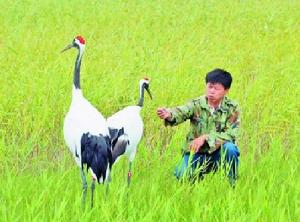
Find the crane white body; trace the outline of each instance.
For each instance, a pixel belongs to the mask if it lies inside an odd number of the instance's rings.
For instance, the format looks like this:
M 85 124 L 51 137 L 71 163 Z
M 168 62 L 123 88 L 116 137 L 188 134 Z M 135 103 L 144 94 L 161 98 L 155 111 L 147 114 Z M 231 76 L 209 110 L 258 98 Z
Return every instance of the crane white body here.
M 104 136 L 109 136 L 108 126 L 106 121 L 102 114 L 87 100 L 84 97 L 81 90 L 73 87 L 72 98 L 71 104 L 68 112 L 65 118 L 64 123 L 64 135 L 65 141 L 67 145 L 72 153 L 78 166 L 81 167 L 81 138 L 84 133 L 89 133 L 92 135 L 98 136 L 100 134 Z M 107 177 L 109 173 L 105 176 Z
M 136 154 L 137 148 L 138 145 L 142 137 L 143 133 L 144 126 L 143 121 L 140 115 L 141 107 L 139 106 L 129 106 L 114 114 L 107 119 L 108 126 L 114 128 L 124 128 L 124 133 L 128 135 L 127 136 L 129 141 L 129 143 L 126 148 L 124 155 L 128 157 L 131 163 L 134 159 Z
M 63 52 L 72 48 L 76 48 L 78 51 L 74 69 L 72 97 L 71 104 L 68 112 L 65 117 L 63 130 L 64 132 L 64 138 L 66 143 L 73 155 L 77 164 L 80 168 L 84 191 L 83 198 L 85 200 L 87 185 L 85 174 L 83 168 L 85 164 L 91 172 L 93 177 L 92 186 L 92 201 L 95 181 L 96 180 L 101 183 L 108 179 L 110 169 L 112 165 L 112 160 L 110 140 L 108 125 L 105 119 L 89 101 L 84 98 L 80 86 L 80 70 L 82 58 L 85 48 L 85 39 L 81 36 L 76 36 L 71 43 L 61 51 Z
M 138 105 L 132 106 L 128 106 L 114 114 L 107 119 L 108 126 L 111 128 L 115 128 L 119 129 L 122 128 L 124 129 L 124 133 L 128 142 L 126 146 L 125 151 L 123 155 L 127 156 L 129 160 L 128 181 L 128 186 L 130 183 L 132 174 L 131 171 L 131 166 L 136 154 L 138 145 L 143 135 L 144 127 L 143 121 L 140 114 L 141 110 L 143 106 L 144 96 L 144 90 L 146 89 L 149 94 L 150 98 L 152 98 L 149 88 L 149 78 L 145 78 L 140 80 L 139 87 L 140 98 L 139 99 Z

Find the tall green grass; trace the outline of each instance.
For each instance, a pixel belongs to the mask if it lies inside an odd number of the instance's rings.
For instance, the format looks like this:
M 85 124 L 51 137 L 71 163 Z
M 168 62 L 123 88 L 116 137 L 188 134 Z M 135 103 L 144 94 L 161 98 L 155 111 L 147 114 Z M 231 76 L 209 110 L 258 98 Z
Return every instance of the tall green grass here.
M 0 221 L 297 221 L 300 217 L 299 159 L 300 91 L 300 45 L 299 41 L 300 29 L 299 1 L 149 1 L 35 1 L 0 1 L 0 136 Z M 127 160 L 123 159 L 114 166 L 109 196 L 105 198 L 105 188 L 97 185 L 94 209 L 81 209 L 81 183 L 79 170 L 65 144 L 62 131 L 63 121 L 71 100 L 72 76 L 76 51 L 59 54 L 58 52 L 78 34 L 83 35 L 87 41 L 86 51 L 83 59 L 81 80 L 84 94 L 104 115 L 108 116 L 125 106 L 138 103 L 138 80 L 145 76 L 151 77 L 151 88 L 154 97 L 152 101 L 146 97 L 142 114 L 145 126 L 145 133 L 134 163 L 133 182 L 129 190 L 126 186 Z M 194 184 L 178 183 L 173 176 L 174 167 L 180 159 L 180 151 L 189 123 L 173 128 L 165 128 L 155 113 L 157 107 L 180 105 L 204 92 L 204 78 L 206 73 L 217 66 L 232 72 L 234 80 L 230 94 L 242 107 L 242 127 L 239 142 L 241 153 L 240 178 L 235 189 L 231 189 L 222 172 L 207 176 L 204 181 Z

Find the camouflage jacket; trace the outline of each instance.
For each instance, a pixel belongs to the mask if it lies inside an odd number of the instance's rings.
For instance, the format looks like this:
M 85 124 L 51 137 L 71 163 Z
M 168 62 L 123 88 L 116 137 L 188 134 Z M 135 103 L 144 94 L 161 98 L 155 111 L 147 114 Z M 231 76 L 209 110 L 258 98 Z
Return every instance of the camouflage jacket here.
M 190 121 L 190 129 L 187 135 L 185 144 L 183 149 L 184 153 L 189 151 L 189 146 L 192 140 L 202 135 L 203 134 L 207 134 L 208 137 L 206 142 L 200 150 L 201 153 L 211 153 L 218 149 L 224 142 L 228 141 L 235 142 L 238 135 L 240 123 L 240 113 L 238 105 L 227 97 L 224 97 L 219 107 L 214 111 L 208 104 L 205 95 L 198 98 L 191 101 L 185 105 L 176 107 L 171 109 L 167 109 L 171 112 L 171 117 L 169 120 L 165 120 L 165 125 L 175 126 L 189 119 Z

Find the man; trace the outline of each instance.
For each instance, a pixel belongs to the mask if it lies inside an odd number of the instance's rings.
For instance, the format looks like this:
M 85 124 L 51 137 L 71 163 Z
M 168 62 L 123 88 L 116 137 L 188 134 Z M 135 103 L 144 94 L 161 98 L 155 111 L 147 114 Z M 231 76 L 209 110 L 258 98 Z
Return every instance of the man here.
M 239 154 L 239 150 L 235 143 L 238 135 L 240 120 L 240 113 L 238 105 L 226 96 L 228 94 L 232 81 L 231 73 L 221 69 L 216 69 L 206 74 L 206 94 L 195 99 L 183 106 L 179 106 L 171 109 L 165 108 L 157 108 L 157 115 L 165 121 L 165 125 L 175 126 L 189 119 L 190 121 L 190 129 L 186 138 L 186 143 L 183 152 L 182 164 L 176 167 L 175 175 L 178 179 L 182 178 L 188 168 L 189 162 L 193 173 L 197 168 L 201 179 L 205 173 L 212 171 L 216 171 L 221 161 L 222 154 L 224 154 L 224 166 L 227 171 L 230 183 L 234 186 L 238 174 Z M 189 160 L 191 153 L 192 155 L 191 160 Z

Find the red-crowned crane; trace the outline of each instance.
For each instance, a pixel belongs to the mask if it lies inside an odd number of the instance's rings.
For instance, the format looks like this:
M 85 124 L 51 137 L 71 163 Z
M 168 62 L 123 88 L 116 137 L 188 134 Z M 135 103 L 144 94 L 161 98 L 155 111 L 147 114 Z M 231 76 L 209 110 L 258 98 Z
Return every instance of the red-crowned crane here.
M 65 141 L 74 156 L 76 163 L 80 168 L 83 187 L 83 192 L 82 201 L 85 202 L 87 190 L 87 182 L 84 170 L 84 165 L 87 165 L 87 170 L 90 170 L 92 175 L 91 194 L 91 204 L 93 208 L 93 198 L 96 180 L 100 183 L 107 181 L 112 165 L 113 155 L 112 157 L 111 142 L 107 121 L 102 115 L 83 95 L 80 86 L 80 72 L 81 62 L 85 47 L 85 41 L 83 37 L 77 36 L 72 43 L 63 49 L 62 52 L 63 52 L 74 47 L 79 51 L 76 59 L 74 72 L 73 85 L 72 98 L 70 107 L 64 121 L 64 135 Z M 116 131 L 116 138 L 122 134 L 122 131 Z
M 123 144 L 124 153 L 129 159 L 128 182 L 128 187 L 130 184 L 132 174 L 131 170 L 133 161 L 135 157 L 138 145 L 141 139 L 143 134 L 143 130 L 144 126 L 143 121 L 140 115 L 141 108 L 143 107 L 144 99 L 144 90 L 146 90 L 152 100 L 152 96 L 149 88 L 149 84 L 150 80 L 148 78 L 140 79 L 139 86 L 139 93 L 140 97 L 137 105 L 133 106 L 128 106 L 114 114 L 107 119 L 108 124 L 110 128 L 115 128 L 117 129 L 124 128 L 124 134 L 126 135 L 127 143 L 125 149 L 124 146 L 125 142 L 123 140 L 119 140 L 116 144 L 117 145 L 122 142 Z M 115 149 L 121 150 L 122 145 L 121 145 Z M 115 158 L 116 160 L 119 158 Z

